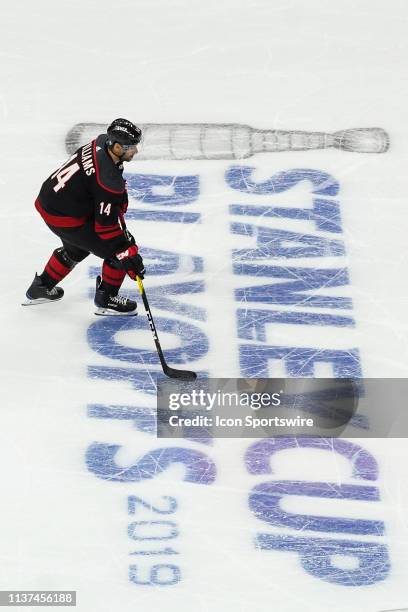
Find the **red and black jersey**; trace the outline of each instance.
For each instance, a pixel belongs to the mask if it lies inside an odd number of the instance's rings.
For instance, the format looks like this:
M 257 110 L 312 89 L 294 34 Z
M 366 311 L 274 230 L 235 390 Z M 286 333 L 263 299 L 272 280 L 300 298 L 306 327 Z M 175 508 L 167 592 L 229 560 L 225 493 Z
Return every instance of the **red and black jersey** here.
M 123 165 L 114 163 L 106 147 L 107 134 L 101 134 L 93 141 L 81 147 L 57 170 L 43 183 L 35 205 L 47 224 L 54 227 L 69 228 L 81 227 L 92 219 L 96 235 L 112 248 L 113 254 L 128 246 L 128 240 L 121 226 L 121 218 L 127 210 L 128 202 L 126 183 L 123 177 Z

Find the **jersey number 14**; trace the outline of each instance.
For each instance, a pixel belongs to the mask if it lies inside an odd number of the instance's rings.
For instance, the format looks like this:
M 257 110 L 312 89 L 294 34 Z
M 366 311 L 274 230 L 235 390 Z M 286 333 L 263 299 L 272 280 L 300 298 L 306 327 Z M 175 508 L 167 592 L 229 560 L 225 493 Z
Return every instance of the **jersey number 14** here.
M 103 214 L 109 215 L 111 211 L 111 203 L 106 204 L 103 202 L 101 202 L 100 205 L 100 212 L 101 216 Z
M 57 192 L 64 187 L 69 180 L 80 168 L 79 164 L 76 162 L 69 165 L 72 160 L 76 158 L 76 153 L 66 161 L 50 178 L 57 178 L 57 184 L 53 188 L 54 191 Z

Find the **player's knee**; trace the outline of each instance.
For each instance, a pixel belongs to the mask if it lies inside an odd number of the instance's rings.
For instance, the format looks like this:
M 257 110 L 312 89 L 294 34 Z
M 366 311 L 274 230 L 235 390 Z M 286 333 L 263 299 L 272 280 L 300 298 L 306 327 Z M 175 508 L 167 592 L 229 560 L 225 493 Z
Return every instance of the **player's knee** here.
M 72 269 L 79 263 L 85 259 L 89 254 L 88 252 L 78 250 L 70 249 L 66 247 L 60 247 L 54 251 L 55 256 L 60 260 L 63 264 Z

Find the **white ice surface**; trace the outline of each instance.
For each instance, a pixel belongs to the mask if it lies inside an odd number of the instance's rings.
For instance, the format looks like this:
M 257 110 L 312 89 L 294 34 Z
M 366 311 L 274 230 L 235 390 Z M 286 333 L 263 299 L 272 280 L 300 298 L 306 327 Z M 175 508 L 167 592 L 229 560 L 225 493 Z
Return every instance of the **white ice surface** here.
M 129 421 L 88 418 L 87 404 L 130 406 L 148 401 L 127 382 L 92 380 L 87 373 L 88 366 L 134 367 L 131 363 L 108 358 L 92 350 L 85 334 L 95 319 L 89 292 L 94 285 L 87 268 L 98 265 L 96 257 L 83 262 L 63 284 L 67 296 L 57 304 L 23 309 L 20 304 L 36 270 L 40 272 L 57 243 L 32 206 L 42 181 L 65 160 L 64 137 L 73 124 L 84 121 L 107 122 L 120 115 L 141 123 L 240 123 L 260 128 L 328 131 L 351 127 L 382 126 L 391 136 L 391 148 L 385 155 L 361 155 L 332 150 L 259 155 L 237 163 L 255 168 L 254 179 L 265 180 L 275 173 L 296 168 L 315 168 L 332 174 L 340 183 L 339 201 L 347 255 L 341 261 L 349 270 L 350 286 L 331 293 L 353 298 L 354 328 L 268 324 L 267 344 L 359 351 L 364 377 L 406 377 L 408 363 L 407 304 L 407 204 L 408 187 L 407 34 L 408 9 L 405 1 L 357 0 L 332 3 L 321 0 L 119 1 L 70 0 L 65 2 L 15 0 L 2 6 L 0 30 L 1 222 L 1 354 L 2 392 L 0 446 L 2 496 L 0 530 L 0 589 L 76 589 L 80 612 L 134 611 L 278 612 L 374 612 L 408 606 L 407 565 L 408 462 L 405 440 L 365 440 L 360 443 L 379 463 L 380 502 L 295 498 L 282 505 L 287 511 L 385 521 L 385 536 L 360 536 L 362 540 L 387 544 L 391 567 L 386 579 L 370 586 L 340 586 L 312 576 L 302 569 L 297 553 L 256 550 L 253 539 L 258 532 L 297 535 L 293 530 L 271 527 L 254 516 L 248 506 L 248 494 L 255 485 L 275 478 L 362 485 L 351 476 L 349 463 L 337 454 L 310 449 L 287 450 L 273 460 L 273 475 L 250 475 L 243 460 L 250 440 L 218 440 L 211 448 L 184 440 L 182 446 L 208 453 L 217 467 L 216 481 L 209 486 L 183 482 L 183 467 L 175 465 L 150 480 L 126 484 L 99 479 L 86 468 L 85 454 L 92 441 L 123 445 L 118 460 L 125 467 L 144 454 L 168 445 L 136 430 Z M 231 218 L 228 207 L 235 203 L 299 207 L 310 200 L 310 188 L 306 183 L 275 196 L 242 194 L 229 188 L 224 177 L 230 161 L 135 161 L 125 169 L 132 173 L 200 176 L 200 197 L 182 210 L 202 213 L 202 223 L 194 225 L 141 221 L 128 223 L 140 245 L 204 258 L 204 272 L 193 273 L 186 267 L 169 276 L 145 278 L 146 291 L 171 283 L 204 280 L 206 292 L 177 300 L 205 308 L 207 320 L 193 322 L 208 337 L 209 352 L 200 360 L 187 365 L 219 377 L 240 376 L 234 288 L 260 282 L 231 274 L 231 249 L 251 246 L 251 239 L 229 234 Z M 129 521 L 175 520 L 181 535 L 158 545 L 175 547 L 178 556 L 129 556 L 137 547 L 149 549 L 151 542 L 133 542 L 126 533 Z M 175 563 L 180 567 L 181 581 L 173 587 L 138 586 L 128 580 L 128 566 L 137 562 L 144 577 L 154 563 Z M 129 494 L 158 504 L 164 494 L 178 499 L 176 514 L 163 516 L 140 510 L 139 518 L 126 514 Z M 124 346 L 149 348 L 151 341 L 147 325 L 143 332 L 125 328 L 116 338 Z M 266 220 L 267 226 L 309 233 L 310 223 Z M 357 535 L 306 531 L 302 536 L 359 540 Z M 178 344 L 172 335 L 162 334 L 162 345 L 169 349 Z M 282 364 L 274 363 L 270 375 L 282 375 Z M 313 261 L 295 260 L 286 265 L 314 265 Z M 328 257 L 318 267 L 334 266 Z M 130 279 L 125 289 L 136 294 Z M 155 305 L 158 318 L 167 316 Z M 133 199 L 131 209 L 142 205 Z

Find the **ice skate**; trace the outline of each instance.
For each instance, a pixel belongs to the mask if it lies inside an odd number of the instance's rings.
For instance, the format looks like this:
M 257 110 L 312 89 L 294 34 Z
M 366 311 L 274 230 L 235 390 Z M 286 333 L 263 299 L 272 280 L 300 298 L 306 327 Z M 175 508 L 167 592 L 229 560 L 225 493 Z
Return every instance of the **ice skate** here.
M 35 305 L 47 303 L 57 301 L 61 299 L 64 294 L 64 290 L 59 287 L 55 287 L 51 289 L 47 288 L 42 282 L 41 278 L 36 274 L 34 279 L 32 283 L 26 293 L 27 300 L 21 304 L 24 306 Z
M 96 307 L 95 314 L 98 315 L 108 316 L 113 315 L 132 316 L 137 315 L 137 305 L 135 301 L 129 300 L 131 299 L 119 295 L 115 296 L 110 295 L 105 289 L 101 288 L 101 278 L 99 275 L 96 280 L 96 289 L 94 303 Z

